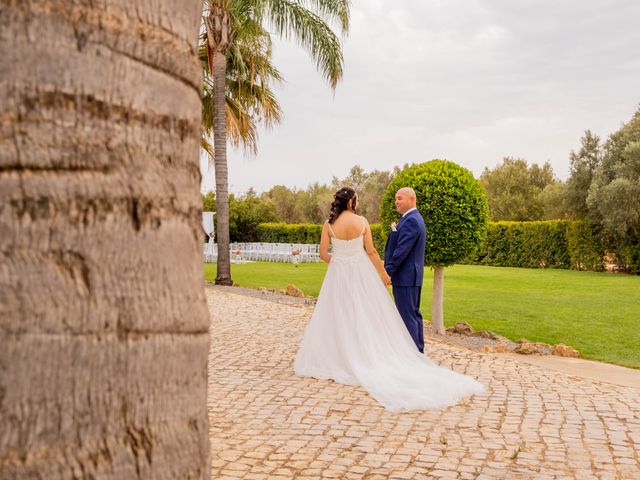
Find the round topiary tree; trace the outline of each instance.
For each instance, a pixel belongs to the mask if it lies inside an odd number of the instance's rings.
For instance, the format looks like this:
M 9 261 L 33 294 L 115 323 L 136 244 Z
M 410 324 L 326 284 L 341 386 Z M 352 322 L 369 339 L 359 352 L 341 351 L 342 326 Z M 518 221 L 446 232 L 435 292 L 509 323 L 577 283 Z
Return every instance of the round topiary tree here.
M 488 219 L 488 204 L 485 192 L 470 171 L 450 161 L 437 159 L 425 163 L 412 165 L 398 173 L 390 183 L 386 190 L 381 203 L 381 223 L 384 232 L 388 232 L 391 222 L 398 219 L 399 215 L 395 207 L 395 194 L 401 187 L 411 187 L 416 191 L 417 207 L 424 219 L 426 231 L 425 265 L 434 268 L 434 278 L 432 312 L 432 322 L 435 332 L 444 334 L 443 302 L 444 267 L 454 264 L 469 255 L 485 238 Z

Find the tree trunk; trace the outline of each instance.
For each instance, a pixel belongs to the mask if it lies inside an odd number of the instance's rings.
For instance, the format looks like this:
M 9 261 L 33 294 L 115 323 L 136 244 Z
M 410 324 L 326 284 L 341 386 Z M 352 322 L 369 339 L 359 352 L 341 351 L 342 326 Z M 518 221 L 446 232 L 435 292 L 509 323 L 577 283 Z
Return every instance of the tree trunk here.
M 226 147 L 226 54 L 216 50 L 213 56 L 214 104 L 214 146 L 215 156 L 214 160 L 216 189 L 216 237 L 218 245 L 217 275 L 214 283 L 224 285 L 232 285 L 229 245 L 230 246 L 229 217 L 228 174 Z
M 0 289 L 0 479 L 131 479 L 203 479 L 209 477 L 206 387 L 209 319 L 203 290 L 198 157 L 199 148 L 201 71 L 195 54 L 202 0 L 171 1 L 165 0 L 70 2 L 63 0 L 0 0 Z
M 444 327 L 443 312 L 443 302 L 444 280 L 444 267 L 440 266 L 434 268 L 433 298 L 432 305 L 432 326 L 436 334 L 444 335 L 445 331 Z

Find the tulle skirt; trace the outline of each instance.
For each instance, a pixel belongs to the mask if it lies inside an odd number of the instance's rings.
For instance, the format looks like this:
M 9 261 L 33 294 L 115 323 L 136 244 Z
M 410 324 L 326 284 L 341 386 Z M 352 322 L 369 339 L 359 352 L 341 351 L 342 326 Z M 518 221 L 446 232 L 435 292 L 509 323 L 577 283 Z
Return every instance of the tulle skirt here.
M 330 263 L 313 313 L 296 356 L 294 369 L 296 374 L 321 379 L 332 379 L 340 383 L 360 386 L 387 409 L 394 411 L 420 409 L 438 409 L 456 404 L 465 397 L 485 391 L 484 386 L 472 378 L 439 366 L 418 351 L 407 330 L 393 301 L 366 253 L 362 251 L 353 255 L 334 255 Z

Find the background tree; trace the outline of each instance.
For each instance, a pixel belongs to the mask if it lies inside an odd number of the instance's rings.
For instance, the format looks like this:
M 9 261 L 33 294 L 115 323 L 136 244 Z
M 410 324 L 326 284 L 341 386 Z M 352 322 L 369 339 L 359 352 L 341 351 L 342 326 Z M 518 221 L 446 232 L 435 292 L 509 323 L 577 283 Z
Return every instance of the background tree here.
M 588 207 L 600 221 L 610 244 L 617 258 L 616 263 L 624 269 L 636 273 L 640 273 L 640 108 L 634 115 L 631 120 L 610 136 L 605 145 L 601 163 L 594 176 L 587 199 Z
M 230 195 L 230 233 L 231 241 L 236 242 L 258 242 L 257 226 L 261 223 L 275 222 L 280 220 L 275 211 L 275 206 L 271 201 L 259 198 L 251 188 L 244 196 L 237 198 L 233 195 Z
M 303 220 L 303 213 L 301 207 L 296 198 L 297 197 L 296 192 L 283 185 L 276 185 L 268 191 L 264 193 L 263 198 L 267 199 L 272 202 L 276 216 L 287 223 L 301 223 Z
M 345 186 L 348 186 L 352 188 L 357 192 L 361 191 L 366 181 L 368 176 L 362 167 L 358 165 L 354 165 L 350 170 L 349 174 L 343 180 L 333 175 L 332 185 L 334 192 Z
M 571 217 L 571 212 L 567 204 L 568 187 L 566 182 L 558 181 L 548 185 L 539 193 L 538 198 L 543 212 L 541 220 L 566 219 Z
M 160 7 L 154 2 L 71 2 L 52 0 L 45 3 L 4 1 L 0 8 L 0 233 L 0 479 L 132 479 L 209 479 L 207 407 L 208 314 L 203 288 L 198 164 L 201 73 L 197 60 L 197 40 L 202 1 L 185 0 L 173 9 Z
M 333 195 L 335 192 L 332 188 L 326 185 L 322 185 L 317 182 L 310 185 L 306 190 L 307 195 L 306 200 L 303 206 L 304 220 L 305 223 L 310 223 L 321 224 L 328 218 L 330 210 L 330 206 L 333 200 Z
M 356 190 L 358 194 L 358 213 L 365 216 L 371 224 L 379 222 L 380 216 L 380 203 L 388 184 L 399 169 L 397 169 L 392 172 L 375 170 L 367 174 L 361 166 L 355 165 L 346 177 L 342 179 L 334 176 L 332 182 L 333 193 L 340 188 L 344 186 L 348 186 Z M 334 199 L 331 196 L 329 203 Z
M 545 188 L 557 182 L 554 176 L 551 165 L 547 162 L 541 167 L 534 163 L 529 167 L 525 159 L 516 159 L 509 157 L 505 157 L 502 163 L 491 170 L 485 167 L 480 177 L 480 181 L 486 192 L 488 200 L 491 220 L 496 221 L 501 220 L 526 221 L 541 220 L 544 216 L 544 206 L 541 195 Z
M 374 170 L 368 174 L 365 183 L 360 191 L 359 198 L 360 204 L 359 213 L 365 216 L 371 224 L 379 223 L 380 219 L 380 208 L 381 202 L 387 187 L 391 181 L 396 172 L 392 171 L 384 171 Z
M 399 216 L 395 208 L 395 193 L 402 187 L 413 187 L 417 196 L 417 207 L 425 220 L 426 235 L 425 264 L 434 269 L 434 278 L 432 312 L 432 324 L 435 331 L 440 334 L 444 334 L 443 308 L 444 268 L 468 256 L 485 238 L 488 219 L 488 205 L 486 196 L 480 184 L 469 171 L 452 162 L 444 160 L 433 160 L 425 163 L 414 165 L 401 171 L 390 183 L 383 198 L 381 209 L 381 220 L 383 231 L 388 232 L 392 221 L 396 220 Z
M 565 201 L 570 212 L 571 217 L 577 219 L 586 219 L 591 218 L 588 205 L 586 200 L 595 174 L 602 162 L 602 148 L 600 142 L 600 138 L 587 129 L 584 136 L 580 139 L 581 147 L 577 152 L 571 150 L 570 157 L 570 175 L 566 183 L 567 184 Z
M 202 194 L 203 210 L 203 211 L 207 212 L 214 212 L 216 211 L 216 207 L 215 192 L 211 191 L 210 191 L 203 195 Z
M 213 106 L 214 162 L 216 177 L 218 260 L 216 284 L 232 284 L 229 251 L 228 175 L 226 149 L 227 126 L 226 109 L 226 73 L 229 51 L 236 35 L 240 35 L 245 28 L 251 28 L 253 32 L 267 32 L 266 28 L 261 30 L 258 26 L 267 25 L 279 36 L 294 39 L 311 54 L 322 74 L 334 89 L 342 75 L 343 58 L 340 42 L 328 24 L 336 22 L 343 32 L 347 32 L 349 17 L 349 0 L 320 0 L 311 3 L 287 0 L 274 0 L 267 2 L 260 0 L 207 0 L 204 18 L 209 70 L 213 79 Z

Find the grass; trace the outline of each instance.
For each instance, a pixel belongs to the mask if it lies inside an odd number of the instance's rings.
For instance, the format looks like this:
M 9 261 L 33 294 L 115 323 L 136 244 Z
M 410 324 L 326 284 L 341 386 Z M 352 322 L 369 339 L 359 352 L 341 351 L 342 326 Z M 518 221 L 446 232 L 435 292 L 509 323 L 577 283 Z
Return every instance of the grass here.
M 640 277 L 593 272 L 456 265 L 445 270 L 445 324 L 449 326 L 459 321 L 468 321 L 476 330 L 490 330 L 513 340 L 521 338 L 553 344 L 564 343 L 580 350 L 582 357 L 640 369 Z M 256 262 L 246 264 L 232 265 L 232 275 L 235 283 L 242 286 L 284 289 L 290 283 L 299 287 L 308 295 L 317 296 L 326 270 L 324 263 L 295 265 L 283 263 Z M 422 311 L 426 320 L 430 320 L 432 273 L 427 269 L 422 294 Z M 215 279 L 215 265 L 205 264 L 205 277 L 209 282 Z

